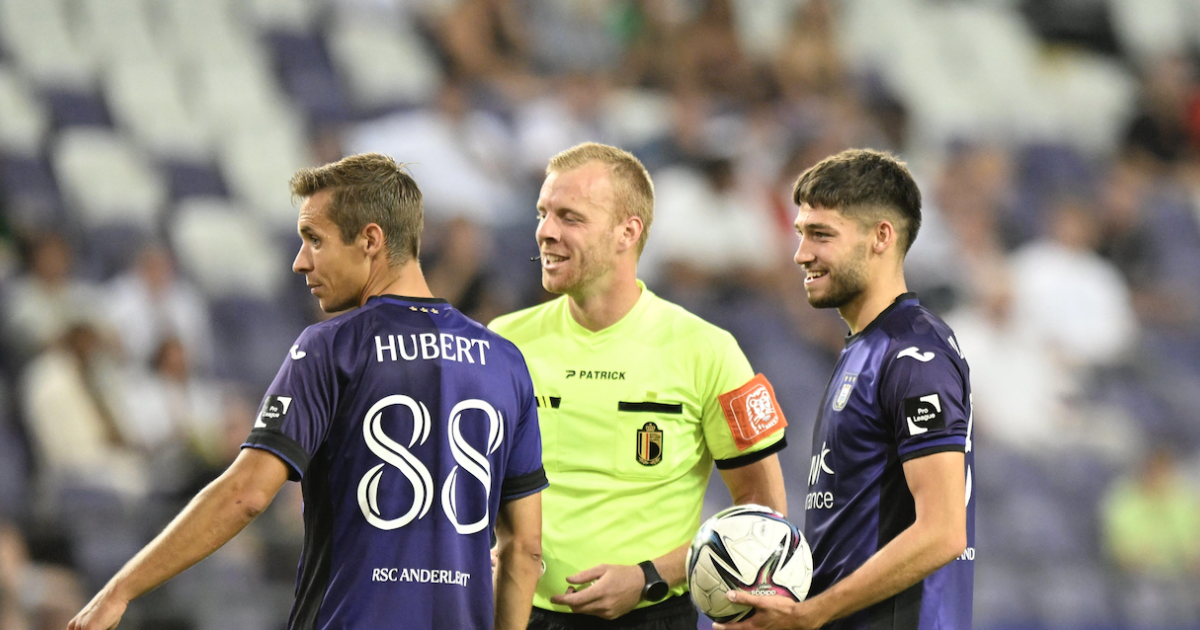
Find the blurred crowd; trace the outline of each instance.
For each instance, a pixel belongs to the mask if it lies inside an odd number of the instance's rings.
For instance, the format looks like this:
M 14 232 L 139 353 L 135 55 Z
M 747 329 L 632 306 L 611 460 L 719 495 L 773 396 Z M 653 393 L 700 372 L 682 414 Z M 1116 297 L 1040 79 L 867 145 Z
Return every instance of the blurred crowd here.
M 1200 625 L 1200 39 L 1187 2 L 959 0 L 120 0 L 122 20 L 144 22 L 151 52 L 166 57 L 170 89 L 120 82 L 136 51 L 112 51 L 90 0 L 0 0 L 0 311 L 0 630 L 58 627 L 195 492 L 230 463 L 253 422 L 258 399 L 302 327 L 322 318 L 300 278 L 285 274 L 298 243 L 285 180 L 291 169 L 365 151 L 383 151 L 406 163 L 425 194 L 427 225 L 421 260 L 433 290 L 479 321 L 547 299 L 534 264 L 535 203 L 548 156 L 587 139 L 615 144 L 638 154 L 653 174 L 658 202 L 640 273 L 651 289 L 734 333 L 755 368 L 771 378 L 789 420 L 790 447 L 781 455 L 795 522 L 802 518 L 812 421 L 847 328 L 834 313 L 809 308 L 795 264 L 791 184 L 803 169 L 848 146 L 892 150 L 908 162 L 924 192 L 924 224 L 907 260 L 908 285 L 952 325 L 972 370 L 978 473 L 971 488 L 978 512 L 976 623 L 981 627 L 1184 627 Z M 279 628 L 286 617 L 300 542 L 299 498 L 294 489 L 239 539 L 130 613 L 133 628 Z M 96 61 L 63 61 L 20 36 L 25 22 L 62 34 L 64 50 L 94 51 Z M 190 123 L 146 128 L 130 102 L 168 111 L 173 88 Z M 180 14 L 219 52 L 193 50 L 170 30 Z M 260 90 L 265 118 L 237 123 L 222 116 L 257 111 Z M 143 177 L 107 171 L 125 155 Z M 710 514 L 726 501 L 717 484 L 708 499 Z M 120 151 L 87 153 L 84 140 Z M 234 80 L 245 64 L 253 82 Z

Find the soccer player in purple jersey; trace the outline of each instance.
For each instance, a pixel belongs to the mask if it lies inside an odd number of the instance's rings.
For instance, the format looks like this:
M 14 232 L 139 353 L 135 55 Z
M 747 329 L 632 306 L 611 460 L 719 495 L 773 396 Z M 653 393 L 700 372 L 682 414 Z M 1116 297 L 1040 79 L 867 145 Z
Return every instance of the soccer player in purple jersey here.
M 525 628 L 541 566 L 541 490 L 546 488 L 532 380 L 517 348 L 430 294 L 417 260 L 423 222 L 420 192 L 415 182 L 389 157 L 367 153 L 295 174 L 291 191 L 303 200 L 297 226 L 303 242 L 294 264 L 325 312 L 349 312 L 306 329 L 288 352 L 240 455 L 223 475 L 203 490 L 157 538 L 125 565 L 69 625 L 70 630 L 106 630 L 116 626 L 130 601 L 188 568 L 227 542 L 267 507 L 286 480 L 301 480 L 305 501 L 305 541 L 289 630 L 468 629 Z M 489 549 L 493 530 L 499 542 L 498 566 L 493 578 Z
M 805 287 L 809 303 L 818 308 L 836 308 L 851 330 L 825 394 L 814 431 L 806 507 L 806 535 L 813 551 L 814 571 L 809 599 L 802 602 L 730 591 L 729 599 L 756 607 L 756 613 L 744 622 L 713 625 L 716 630 L 833 628 L 839 630 L 968 630 L 971 626 L 974 549 L 974 506 L 971 495 L 973 466 L 970 386 L 968 366 L 951 330 L 907 291 L 902 261 L 920 226 L 920 192 L 904 164 L 887 154 L 868 150 L 848 150 L 824 160 L 801 175 L 794 188 L 800 244 L 794 260 L 806 271 Z

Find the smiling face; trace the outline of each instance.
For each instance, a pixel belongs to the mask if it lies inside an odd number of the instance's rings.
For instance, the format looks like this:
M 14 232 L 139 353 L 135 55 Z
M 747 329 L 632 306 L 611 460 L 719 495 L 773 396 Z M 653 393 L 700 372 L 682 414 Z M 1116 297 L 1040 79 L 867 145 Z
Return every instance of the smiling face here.
M 553 293 L 577 296 L 599 292 L 612 274 L 622 253 L 637 257 L 630 247 L 635 247 L 640 228 L 634 236 L 633 243 L 621 242 L 630 221 L 641 222 L 635 216 L 617 220 L 614 194 L 608 167 L 600 162 L 590 162 L 572 170 L 551 172 L 544 182 L 537 205 L 538 225 L 536 236 L 541 256 L 543 288 Z
M 371 270 L 371 260 L 364 248 L 361 235 L 348 244 L 343 242 L 339 229 L 328 216 L 327 207 L 333 194 L 327 189 L 305 198 L 298 218 L 298 231 L 302 239 L 302 244 L 293 265 L 293 271 L 304 276 L 312 294 L 318 298 L 322 310 L 332 313 L 359 306 Z
M 802 204 L 795 225 L 801 241 L 793 260 L 806 271 L 805 288 L 809 304 L 817 308 L 841 308 L 863 294 L 868 285 L 869 273 L 868 269 L 871 233 L 853 219 L 844 216 L 841 212 Z

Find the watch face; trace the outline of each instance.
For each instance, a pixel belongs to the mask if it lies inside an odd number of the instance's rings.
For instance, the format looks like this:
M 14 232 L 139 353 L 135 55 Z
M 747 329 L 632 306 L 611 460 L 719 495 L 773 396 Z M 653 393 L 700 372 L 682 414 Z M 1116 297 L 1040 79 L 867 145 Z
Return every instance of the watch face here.
M 666 597 L 669 591 L 669 585 L 664 581 L 656 581 L 646 586 L 645 593 L 645 598 L 649 601 L 656 602 Z

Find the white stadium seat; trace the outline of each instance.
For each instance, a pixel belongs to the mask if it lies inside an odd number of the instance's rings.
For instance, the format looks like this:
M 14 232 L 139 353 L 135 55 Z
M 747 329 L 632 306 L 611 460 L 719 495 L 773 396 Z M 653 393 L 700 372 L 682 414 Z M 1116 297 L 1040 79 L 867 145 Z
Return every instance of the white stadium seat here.
M 296 209 L 292 203 L 288 182 L 297 169 L 312 165 L 300 126 L 286 123 L 286 118 L 263 122 L 257 129 L 247 128 L 226 138 L 221 149 L 220 162 L 222 172 L 231 192 L 272 229 L 290 231 L 295 229 Z
M 121 136 L 106 129 L 81 127 L 64 130 L 59 136 L 53 157 L 54 170 L 66 199 L 85 225 L 90 228 L 114 224 L 134 225 L 149 230 L 156 228 L 159 215 L 167 196 L 167 189 L 160 176 L 137 150 Z
M 179 78 L 170 63 L 160 58 L 148 58 L 138 61 L 116 62 L 109 72 L 105 87 L 109 106 L 116 122 L 131 131 L 136 140 L 147 150 L 157 156 L 196 162 L 206 161 L 212 154 L 211 140 L 207 125 L 191 113 L 187 107 Z
M 228 63 L 236 65 L 250 57 L 257 56 L 259 47 L 248 24 L 244 23 L 238 12 L 240 4 L 232 0 L 159 0 L 158 25 L 160 48 L 173 53 L 177 61 L 185 63 Z
M 96 67 L 95 59 L 91 57 L 76 44 L 72 36 L 63 3 L 58 0 L 0 0 L 0 40 L 32 79 L 41 85 L 84 92 L 94 86 Z
M 302 32 L 311 28 L 316 10 L 315 2 L 311 0 L 249 0 L 247 8 L 254 23 L 264 29 L 292 32 Z
M 39 155 L 48 125 L 48 118 L 45 109 L 41 107 L 24 79 L 10 67 L 0 63 L 0 151 L 29 156 Z
M 282 259 L 275 241 L 259 220 L 240 207 L 222 199 L 190 198 L 180 202 L 170 234 L 173 245 L 182 267 L 210 297 L 216 299 L 245 296 L 270 298 L 278 291 L 286 269 L 279 263 Z
M 1190 33 L 1189 23 L 1200 16 L 1189 15 L 1188 8 L 1183 0 L 1108 0 L 1115 33 L 1125 52 L 1138 62 L 1148 62 L 1158 57 L 1184 53 Z
M 252 59 L 246 59 L 237 64 L 202 63 L 193 65 L 186 74 L 188 87 L 187 92 L 196 114 L 201 116 L 217 136 L 237 133 L 246 128 L 257 128 L 265 121 L 289 115 L 287 100 L 282 94 L 273 75 L 266 69 L 265 64 Z
M 329 32 L 329 48 L 334 64 L 346 81 L 356 105 L 369 110 L 397 105 L 427 102 L 433 97 L 440 83 L 440 74 L 435 60 L 411 25 L 399 17 L 371 19 L 345 16 L 335 20 Z
M 160 58 L 159 50 L 155 43 L 150 16 L 146 0 L 79 0 L 79 39 L 88 52 L 107 64 Z

